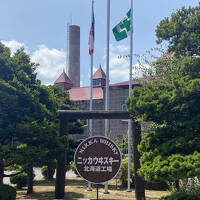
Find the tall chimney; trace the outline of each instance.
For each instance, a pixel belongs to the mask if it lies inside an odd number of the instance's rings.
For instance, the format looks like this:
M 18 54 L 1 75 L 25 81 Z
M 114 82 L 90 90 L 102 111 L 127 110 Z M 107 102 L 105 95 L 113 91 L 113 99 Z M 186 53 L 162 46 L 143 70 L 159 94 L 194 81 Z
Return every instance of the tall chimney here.
M 75 25 L 71 25 L 69 26 L 68 27 L 68 68 L 67 73 L 69 77 L 72 82 L 73 86 L 71 87 L 80 87 L 80 27 Z

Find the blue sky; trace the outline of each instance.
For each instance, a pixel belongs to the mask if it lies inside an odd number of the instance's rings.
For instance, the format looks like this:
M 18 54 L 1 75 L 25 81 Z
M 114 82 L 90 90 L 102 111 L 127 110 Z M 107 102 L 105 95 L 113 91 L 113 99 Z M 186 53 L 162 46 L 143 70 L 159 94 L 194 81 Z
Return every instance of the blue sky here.
M 38 78 L 41 79 L 43 84 L 52 84 L 57 78 L 66 66 L 67 36 L 67 25 L 72 15 L 72 24 L 79 25 L 81 29 L 81 84 L 84 86 L 89 85 L 90 57 L 88 53 L 88 38 L 91 19 L 91 0 L 0 0 L 1 5 L 0 20 L 1 27 L 0 36 L 0 40 L 14 51 L 23 45 L 33 61 L 40 63 L 38 70 Z M 164 17 L 170 16 L 170 14 L 183 6 L 197 6 L 200 0 L 134 0 L 134 18 L 133 53 L 138 54 L 142 54 L 146 51 L 156 46 L 155 28 Z M 129 38 L 116 42 L 111 30 L 110 35 L 110 82 L 113 83 L 128 80 L 129 59 L 118 59 L 118 55 L 127 55 L 129 52 Z M 106 14 L 107 0 L 94 0 L 95 26 L 95 42 L 94 65 L 94 72 L 100 64 L 105 68 L 106 26 Z M 130 7 L 130 0 L 111 0 L 111 12 L 110 27 L 111 29 L 123 18 Z M 137 64 L 137 59 L 134 57 L 133 65 Z

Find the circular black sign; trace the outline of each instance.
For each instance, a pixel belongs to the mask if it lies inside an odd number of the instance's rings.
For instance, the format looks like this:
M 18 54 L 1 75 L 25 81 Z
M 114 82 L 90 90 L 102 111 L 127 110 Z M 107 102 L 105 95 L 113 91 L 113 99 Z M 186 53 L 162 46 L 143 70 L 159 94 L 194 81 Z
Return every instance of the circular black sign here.
M 119 149 L 115 143 L 109 139 L 105 137 L 99 136 L 95 136 L 86 139 L 78 146 L 75 153 L 74 160 L 75 166 L 77 171 L 80 176 L 89 182 L 96 184 L 104 183 L 110 180 L 116 176 L 119 171 L 121 164 L 121 153 Z

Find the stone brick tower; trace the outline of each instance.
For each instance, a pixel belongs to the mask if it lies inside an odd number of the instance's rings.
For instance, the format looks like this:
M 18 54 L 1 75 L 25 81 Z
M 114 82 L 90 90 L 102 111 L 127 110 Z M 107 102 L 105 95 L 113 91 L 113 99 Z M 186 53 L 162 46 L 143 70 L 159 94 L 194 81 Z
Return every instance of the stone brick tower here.
M 70 25 L 68 28 L 68 65 L 67 74 L 72 83 L 72 87 L 80 87 L 80 27 L 76 25 Z
M 93 87 L 104 87 L 106 84 L 106 76 L 104 72 L 101 67 L 101 65 L 100 65 L 98 70 L 94 73 L 93 78 Z

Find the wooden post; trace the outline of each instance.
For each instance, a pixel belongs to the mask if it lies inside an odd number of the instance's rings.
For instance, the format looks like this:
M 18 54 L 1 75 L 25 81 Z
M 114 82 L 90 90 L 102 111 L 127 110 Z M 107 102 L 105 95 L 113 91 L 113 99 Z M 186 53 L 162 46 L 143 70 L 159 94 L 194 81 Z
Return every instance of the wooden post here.
M 4 172 L 4 168 L 3 159 L 0 153 L 0 184 L 3 184 Z
M 55 199 L 64 199 L 65 189 L 65 175 L 66 171 L 65 167 L 66 161 L 66 150 L 64 150 L 64 151 L 60 157 L 57 161 L 56 177 L 55 188 Z M 62 136 L 67 135 L 68 129 L 68 119 L 66 117 L 62 116 L 60 116 L 60 136 Z
M 135 191 L 136 199 L 139 200 L 145 200 L 145 192 L 144 181 L 138 176 L 137 172 L 140 167 L 140 153 L 139 153 L 137 148 L 141 140 L 141 127 L 139 123 L 132 120 L 132 125 L 133 143 L 133 149 L 134 165 L 134 169 L 135 179 L 134 177 L 135 185 Z
M 33 163 L 31 160 L 30 163 L 28 165 L 28 183 L 27 194 L 32 194 L 33 192 L 33 181 L 34 177 L 33 168 Z

